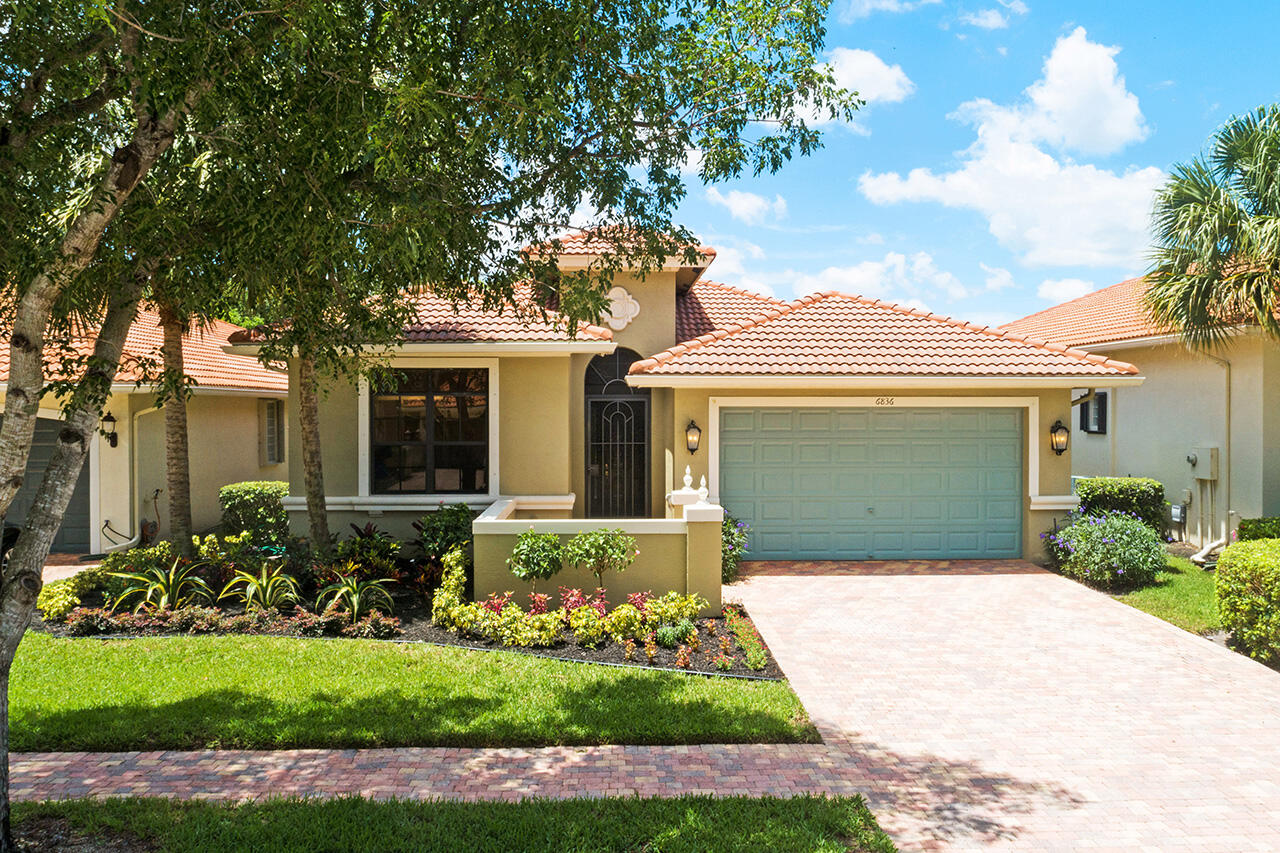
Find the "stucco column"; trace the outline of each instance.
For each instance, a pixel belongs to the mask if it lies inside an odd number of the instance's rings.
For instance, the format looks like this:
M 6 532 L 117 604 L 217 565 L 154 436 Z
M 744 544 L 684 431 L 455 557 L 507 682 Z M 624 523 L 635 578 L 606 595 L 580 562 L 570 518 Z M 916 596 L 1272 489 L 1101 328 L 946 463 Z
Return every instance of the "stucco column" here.
M 704 617 L 718 615 L 722 607 L 721 590 L 721 534 L 724 511 L 722 507 L 704 502 L 684 506 L 684 519 L 687 525 L 686 590 L 688 594 L 698 593 L 708 600 L 709 605 L 703 612 Z

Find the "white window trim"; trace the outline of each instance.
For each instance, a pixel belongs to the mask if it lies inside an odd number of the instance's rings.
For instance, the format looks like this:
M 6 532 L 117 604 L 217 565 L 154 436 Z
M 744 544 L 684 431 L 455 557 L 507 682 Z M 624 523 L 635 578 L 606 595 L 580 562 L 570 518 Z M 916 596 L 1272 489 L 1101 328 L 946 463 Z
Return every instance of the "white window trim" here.
M 1026 411 L 1025 426 L 1027 450 L 1027 494 L 1031 510 L 1050 510 L 1075 508 L 1079 500 L 1071 495 L 1049 496 L 1040 494 L 1040 448 L 1039 443 L 1040 397 L 937 397 L 885 395 L 872 397 L 795 396 L 751 397 L 735 397 L 713 396 L 709 398 L 708 478 L 711 503 L 719 504 L 720 472 L 719 468 L 720 410 L 724 408 L 749 408 L 772 407 L 776 408 L 831 407 L 880 409 L 901 408 L 1019 408 Z
M 370 389 L 368 380 L 362 376 L 358 381 L 358 395 L 357 440 L 358 448 L 357 495 L 350 497 L 327 498 L 327 503 L 352 501 L 353 505 L 365 503 L 375 503 L 383 508 L 400 505 L 409 507 L 444 502 L 491 502 L 500 496 L 499 373 L 499 360 L 470 358 L 415 358 L 407 355 L 390 359 L 390 366 L 411 369 L 444 368 L 482 368 L 488 370 L 488 412 L 489 422 L 488 491 L 484 493 L 456 493 L 401 495 L 373 495 L 371 489 L 371 438 L 369 417 Z

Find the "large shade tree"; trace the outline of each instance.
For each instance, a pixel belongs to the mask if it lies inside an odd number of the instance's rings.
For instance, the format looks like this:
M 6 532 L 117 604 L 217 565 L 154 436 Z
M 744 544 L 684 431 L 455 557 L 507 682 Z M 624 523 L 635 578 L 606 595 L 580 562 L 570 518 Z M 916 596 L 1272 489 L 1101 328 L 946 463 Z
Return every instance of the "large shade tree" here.
M 1229 120 L 1214 134 L 1204 153 L 1189 162 L 1176 166 L 1156 198 L 1154 218 L 1155 248 L 1145 301 L 1153 320 L 1179 333 L 1193 348 L 1208 348 L 1221 343 L 1236 327 L 1254 323 L 1274 338 L 1280 338 L 1280 170 L 1280 105 L 1271 105 Z

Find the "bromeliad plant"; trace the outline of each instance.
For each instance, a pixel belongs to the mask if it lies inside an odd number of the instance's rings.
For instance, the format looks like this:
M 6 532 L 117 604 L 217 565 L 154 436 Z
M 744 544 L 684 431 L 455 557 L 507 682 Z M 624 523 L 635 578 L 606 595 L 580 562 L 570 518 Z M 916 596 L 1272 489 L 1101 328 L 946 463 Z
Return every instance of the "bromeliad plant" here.
M 267 610 L 282 610 L 286 604 L 294 604 L 298 602 L 300 593 L 297 581 L 285 572 L 273 561 L 265 561 L 257 575 L 243 570 L 238 570 L 233 578 L 225 586 L 219 596 L 219 600 L 226 598 L 237 598 L 244 604 L 246 611 Z
M 564 548 L 566 561 L 577 568 L 584 569 L 595 575 L 598 588 L 604 588 L 603 575 L 611 571 L 620 573 L 630 566 L 639 554 L 636 540 L 620 529 L 602 529 L 587 531 L 574 536 Z
M 316 607 L 319 612 L 325 609 L 325 601 L 328 608 L 343 608 L 347 610 L 353 623 L 362 616 L 376 609 L 391 613 L 393 609 L 393 603 L 390 595 L 384 585 L 391 581 L 384 579 L 362 579 L 357 575 L 355 566 L 349 563 L 338 574 L 337 580 L 322 589 L 317 596 Z
M 188 606 L 199 601 L 206 602 L 212 600 L 212 591 L 197 572 L 205 566 L 200 563 L 188 563 L 180 559 L 174 559 L 168 569 L 153 567 L 138 573 L 119 572 L 111 574 L 129 584 L 112 602 L 112 609 L 118 609 L 136 600 L 134 611 L 151 610 L 172 610 Z

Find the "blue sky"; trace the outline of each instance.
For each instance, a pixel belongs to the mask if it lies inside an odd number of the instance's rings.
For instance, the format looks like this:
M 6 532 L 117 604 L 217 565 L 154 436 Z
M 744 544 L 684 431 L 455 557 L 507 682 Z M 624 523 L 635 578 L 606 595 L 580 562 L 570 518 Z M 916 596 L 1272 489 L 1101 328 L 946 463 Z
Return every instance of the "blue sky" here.
M 1280 68 L 1267 45 L 1271 34 L 1280 31 L 1280 3 L 1125 0 L 835 0 L 828 21 L 828 54 L 839 79 L 869 102 L 853 125 L 828 124 L 824 149 L 774 175 L 705 188 L 695 182 L 680 210 L 680 220 L 721 252 L 707 277 L 790 298 L 819 289 L 836 289 L 904 303 L 976 322 L 1004 322 L 1140 273 L 1145 269 L 1151 194 L 1173 164 L 1193 157 L 1225 118 L 1280 99 Z

